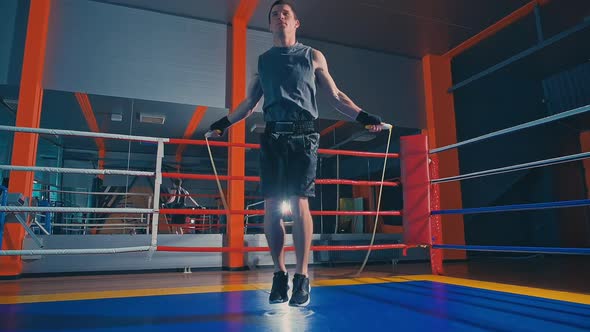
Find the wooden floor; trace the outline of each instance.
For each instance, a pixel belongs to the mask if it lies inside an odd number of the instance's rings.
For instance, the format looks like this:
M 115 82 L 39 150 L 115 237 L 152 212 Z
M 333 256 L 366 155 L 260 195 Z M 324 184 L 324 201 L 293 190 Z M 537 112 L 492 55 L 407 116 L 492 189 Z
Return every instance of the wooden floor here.
M 206 271 L 195 271 L 189 274 L 178 272 L 95 275 L 36 277 L 26 277 L 14 280 L 0 280 L 0 296 L 31 295 L 84 292 L 185 287 L 218 285 L 260 284 L 272 282 L 272 268 L 264 267 L 241 272 L 216 270 Z M 469 261 L 446 263 L 444 267 L 446 276 L 555 290 L 586 294 L 590 294 L 590 256 L 550 256 L 544 255 L 526 259 L 518 258 L 477 258 Z M 379 278 L 397 276 L 431 274 L 429 263 L 419 263 L 399 263 L 395 267 L 391 264 L 368 265 L 360 276 Z M 323 280 L 355 278 L 360 265 L 338 266 L 333 267 L 323 266 L 310 266 L 310 279 L 316 281 Z

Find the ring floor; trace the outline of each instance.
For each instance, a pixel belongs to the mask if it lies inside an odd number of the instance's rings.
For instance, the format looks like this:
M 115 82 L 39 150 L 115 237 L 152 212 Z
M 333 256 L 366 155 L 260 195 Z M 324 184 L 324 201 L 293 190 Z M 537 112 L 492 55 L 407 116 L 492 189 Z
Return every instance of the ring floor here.
M 178 272 L 158 273 L 25 278 L 0 281 L 0 331 L 179 331 L 183 330 L 216 331 L 348 331 L 371 330 L 444 331 L 590 331 L 590 293 L 587 289 L 588 269 L 578 269 L 578 274 L 563 275 L 561 286 L 550 286 L 552 273 L 546 273 L 546 288 L 532 287 L 539 284 L 538 271 L 528 266 L 528 280 L 524 268 L 514 270 L 516 265 L 542 265 L 565 272 L 579 264 L 562 258 L 547 257 L 526 262 L 498 261 L 459 262 L 446 265 L 447 276 L 430 276 L 427 264 L 399 264 L 394 272 L 391 265 L 372 265 L 359 277 L 355 277 L 356 266 L 312 267 L 310 274 L 313 283 L 311 304 L 304 308 L 294 308 L 284 304 L 267 304 L 272 270 L 265 268 L 242 272 L 212 271 L 198 271 L 188 274 Z M 503 283 L 488 280 L 499 277 Z M 570 280 L 582 280 L 579 284 Z

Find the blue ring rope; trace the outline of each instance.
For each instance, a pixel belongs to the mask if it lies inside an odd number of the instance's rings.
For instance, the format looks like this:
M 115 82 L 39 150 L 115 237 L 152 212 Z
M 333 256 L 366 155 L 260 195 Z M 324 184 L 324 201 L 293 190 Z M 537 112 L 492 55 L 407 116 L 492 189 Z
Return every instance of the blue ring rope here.
M 477 251 L 500 252 L 510 252 L 533 253 L 563 254 L 578 255 L 590 255 L 590 248 L 569 248 L 547 247 L 529 247 L 507 246 L 487 246 L 465 245 L 432 245 L 432 248 L 437 249 L 447 249 L 460 250 Z
M 485 213 L 490 213 L 512 211 L 518 211 L 538 209 L 543 209 L 560 208 L 571 207 L 586 206 L 590 205 L 590 199 L 583 199 L 581 200 L 563 201 L 551 202 L 523 204 L 511 205 L 497 206 L 473 208 L 460 209 L 438 210 L 431 211 L 432 215 L 468 214 Z

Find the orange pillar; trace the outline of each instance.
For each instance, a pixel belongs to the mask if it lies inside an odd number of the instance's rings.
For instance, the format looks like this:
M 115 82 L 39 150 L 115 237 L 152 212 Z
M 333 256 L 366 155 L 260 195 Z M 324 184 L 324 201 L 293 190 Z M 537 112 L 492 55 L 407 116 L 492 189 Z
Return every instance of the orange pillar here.
M 185 139 L 190 139 L 193 135 L 205 114 L 208 108 L 209 107 L 203 106 L 197 106 L 185 130 L 183 137 Z M 176 155 L 175 159 L 177 163 L 177 171 L 180 172 L 180 167 L 182 159 L 182 156 L 186 148 L 186 144 L 182 144 L 177 147 Z
M 234 110 L 246 97 L 246 76 L 247 24 L 258 4 L 258 0 L 241 0 L 232 22 L 231 33 L 231 77 L 231 102 L 230 109 Z M 241 248 L 244 244 L 244 216 L 240 214 L 231 214 L 228 219 L 225 246 L 236 248 Z M 228 176 L 245 176 L 245 149 L 241 147 L 230 147 L 228 153 Z M 228 184 L 228 209 L 233 210 L 244 210 L 244 194 L 245 188 L 243 180 L 230 180 Z M 229 252 L 224 258 L 224 268 L 232 270 L 245 268 L 243 252 Z M 229 128 L 229 143 L 245 143 L 245 122 L 241 121 Z
M 88 127 L 92 132 L 99 133 L 101 132 L 96 119 L 95 114 L 92 108 L 88 95 L 85 93 L 76 92 L 75 96 L 82 111 L 82 113 L 88 125 Z M 104 169 L 104 165 L 106 156 L 105 138 L 94 138 L 98 149 L 98 169 Z M 104 179 L 104 175 L 97 175 L 97 178 Z
M 19 102 L 15 126 L 39 128 L 43 96 L 43 88 L 42 84 L 43 78 L 46 43 L 51 0 L 31 0 L 29 14 L 19 94 Z M 34 166 L 36 162 L 38 135 L 26 133 L 15 133 L 13 143 L 12 165 L 27 166 Z M 30 198 L 32 195 L 34 172 L 10 172 L 9 192 L 18 192 Z M 5 224 L 5 231 L 2 244 L 2 249 L 7 250 L 21 250 L 25 233 L 21 225 L 16 223 Z M 22 268 L 22 259 L 18 256 L 0 257 L 0 276 L 11 277 L 20 275 Z
M 430 149 L 457 143 L 453 94 L 446 92 L 452 85 L 450 57 L 428 55 L 423 58 L 423 68 L 425 92 L 427 123 L 427 131 Z M 463 217 L 459 215 L 443 215 L 441 220 L 444 244 L 465 244 Z M 440 184 L 441 209 L 457 209 L 462 207 L 461 187 L 459 181 Z M 436 154 L 439 161 L 439 174 L 441 178 L 460 174 L 457 148 Z M 466 259 L 465 251 L 447 250 L 444 253 L 444 259 Z

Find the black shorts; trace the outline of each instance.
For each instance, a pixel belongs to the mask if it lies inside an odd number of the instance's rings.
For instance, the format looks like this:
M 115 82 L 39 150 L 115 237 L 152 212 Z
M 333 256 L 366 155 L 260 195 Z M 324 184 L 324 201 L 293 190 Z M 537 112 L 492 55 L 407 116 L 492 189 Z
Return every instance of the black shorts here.
M 266 132 L 260 136 L 260 173 L 262 194 L 265 198 L 274 197 L 283 199 L 289 196 L 310 197 L 315 197 L 315 184 L 317 164 L 317 153 L 320 137 L 319 133 L 315 132 L 300 134 L 281 134 Z

